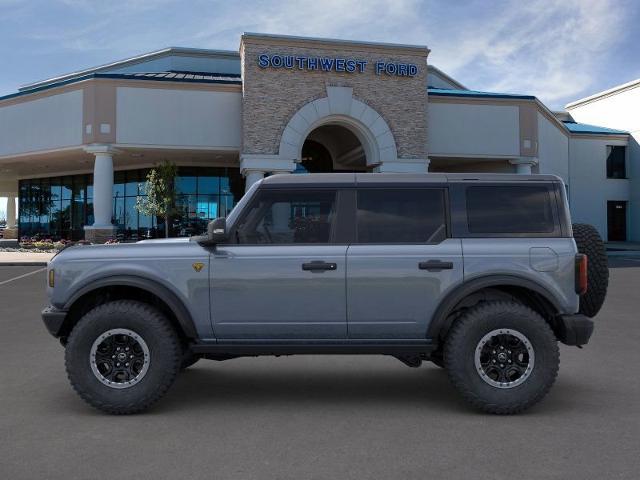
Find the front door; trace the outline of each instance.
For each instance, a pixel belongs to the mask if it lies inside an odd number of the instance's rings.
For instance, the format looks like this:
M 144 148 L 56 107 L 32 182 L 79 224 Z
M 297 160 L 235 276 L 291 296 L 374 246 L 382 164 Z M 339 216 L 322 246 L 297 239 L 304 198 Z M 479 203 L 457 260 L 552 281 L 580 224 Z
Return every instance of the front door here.
M 218 339 L 252 339 L 256 340 L 299 339 L 346 339 L 346 243 L 341 243 L 338 218 L 338 191 L 334 189 L 301 190 L 264 189 L 257 193 L 230 231 L 234 244 L 217 246 L 212 256 L 211 277 L 211 308 L 214 333 Z
M 607 208 L 608 238 L 608 241 L 626 241 L 627 239 L 626 227 L 627 219 L 627 202 L 623 201 L 607 201 Z
M 445 208 L 445 188 L 360 188 L 357 193 L 357 241 L 349 247 L 347 255 L 347 285 L 348 329 L 349 338 L 360 339 L 425 339 L 429 321 L 443 295 L 452 285 L 461 281 L 463 276 L 461 240 L 448 238 Z

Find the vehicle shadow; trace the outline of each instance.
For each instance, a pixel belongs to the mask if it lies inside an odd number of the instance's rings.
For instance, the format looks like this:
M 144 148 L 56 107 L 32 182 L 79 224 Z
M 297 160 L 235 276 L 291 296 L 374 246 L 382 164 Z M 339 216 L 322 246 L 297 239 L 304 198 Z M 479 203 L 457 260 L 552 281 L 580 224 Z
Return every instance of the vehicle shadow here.
M 400 366 L 396 369 L 383 369 L 367 368 L 364 372 L 352 369 L 338 371 L 328 368 L 283 368 L 254 370 L 242 368 L 225 369 L 225 363 L 210 362 L 210 365 L 198 365 L 182 373 L 167 396 L 153 409 L 154 413 L 167 412 L 173 410 L 191 409 L 203 406 L 210 408 L 220 404 L 231 405 L 235 408 L 250 408 L 279 404 L 288 406 L 293 403 L 298 408 L 307 408 L 335 406 L 364 405 L 406 406 L 427 407 L 445 411 L 472 412 L 450 384 L 444 371 L 429 364 L 417 369 L 412 369 Z

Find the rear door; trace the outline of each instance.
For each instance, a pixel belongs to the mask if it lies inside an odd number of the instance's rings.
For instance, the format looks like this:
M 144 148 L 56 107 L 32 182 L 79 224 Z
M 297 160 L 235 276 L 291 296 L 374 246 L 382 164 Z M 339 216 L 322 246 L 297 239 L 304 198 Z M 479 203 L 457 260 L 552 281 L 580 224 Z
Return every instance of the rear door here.
M 349 246 L 347 254 L 347 314 L 349 339 L 425 339 L 430 319 L 445 292 L 453 285 L 462 281 L 463 271 L 461 240 L 449 238 L 449 227 L 446 213 L 447 191 L 445 187 L 362 187 L 357 190 L 356 242 Z

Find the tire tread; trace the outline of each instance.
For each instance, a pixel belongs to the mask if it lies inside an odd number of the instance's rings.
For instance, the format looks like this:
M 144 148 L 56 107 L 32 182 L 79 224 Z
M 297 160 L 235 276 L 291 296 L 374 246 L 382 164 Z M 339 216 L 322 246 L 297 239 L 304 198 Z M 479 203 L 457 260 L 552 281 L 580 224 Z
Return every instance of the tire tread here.
M 587 255 L 588 259 L 588 288 L 586 293 L 580 297 L 580 303 L 579 312 L 589 317 L 593 317 L 597 315 L 604 303 L 608 289 L 609 275 L 608 263 L 605 245 L 597 230 L 591 225 L 577 223 L 573 225 L 573 235 L 579 252 Z
M 552 347 L 552 357 L 559 359 L 559 348 L 553 331 L 544 319 L 536 312 L 523 304 L 507 301 L 493 301 L 482 303 L 468 310 L 452 327 L 447 337 L 444 350 L 444 362 L 447 373 L 452 384 L 462 395 L 465 400 L 475 408 L 491 414 L 508 415 L 521 413 L 540 401 L 549 391 L 556 380 L 559 368 L 559 360 L 554 362 L 551 374 L 541 389 L 534 395 L 524 400 L 499 403 L 488 402 L 475 392 L 465 377 L 464 372 L 455 365 L 454 359 L 464 358 L 465 338 L 471 327 L 489 316 L 509 312 L 530 316 L 538 319 L 536 326 Z
M 70 362 L 70 356 L 65 354 L 65 365 L 68 379 L 76 393 L 91 406 L 106 413 L 118 415 L 123 415 L 139 413 L 149 408 L 164 396 L 173 383 L 180 369 L 182 357 L 182 351 L 178 336 L 168 319 L 157 309 L 146 303 L 130 300 L 117 300 L 97 306 L 86 314 L 74 327 L 68 339 L 68 345 L 73 343 L 76 337 L 81 335 L 83 327 L 91 322 L 92 318 L 116 309 L 126 309 L 131 312 L 135 312 L 146 317 L 149 321 L 154 323 L 160 334 L 171 342 L 173 350 L 177 353 L 170 358 L 171 366 L 167 371 L 168 375 L 163 376 L 164 381 L 159 384 L 148 394 L 136 401 L 124 404 L 118 403 L 113 403 L 99 399 L 89 393 L 75 377 L 73 373 L 74 367 Z

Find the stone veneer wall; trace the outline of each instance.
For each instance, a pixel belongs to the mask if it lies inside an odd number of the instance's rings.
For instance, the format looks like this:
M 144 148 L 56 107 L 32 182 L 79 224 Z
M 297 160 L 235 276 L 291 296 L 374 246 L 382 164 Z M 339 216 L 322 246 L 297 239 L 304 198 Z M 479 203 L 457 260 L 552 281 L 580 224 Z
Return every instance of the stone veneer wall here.
M 243 79 L 243 136 L 242 153 L 277 155 L 283 130 L 294 113 L 310 101 L 327 96 L 326 86 L 344 86 L 353 88 L 353 97 L 367 104 L 382 116 L 392 131 L 398 149 L 398 158 L 427 159 L 427 49 L 365 45 L 350 43 L 339 44 L 314 41 L 297 40 L 287 45 L 286 40 L 243 36 L 241 47 Z M 259 68 L 258 57 L 262 53 L 301 56 L 350 58 L 369 61 L 364 73 L 350 73 L 314 71 L 280 68 Z M 375 61 L 417 64 L 419 73 L 413 77 L 401 77 L 375 74 Z

